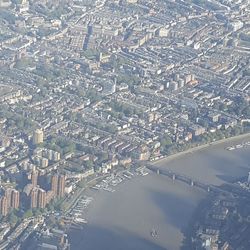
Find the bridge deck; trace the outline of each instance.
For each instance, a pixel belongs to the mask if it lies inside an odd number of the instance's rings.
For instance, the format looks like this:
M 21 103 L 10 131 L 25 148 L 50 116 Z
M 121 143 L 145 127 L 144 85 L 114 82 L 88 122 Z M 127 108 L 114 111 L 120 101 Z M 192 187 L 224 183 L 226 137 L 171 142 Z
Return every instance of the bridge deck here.
M 222 193 L 229 194 L 231 193 L 218 187 L 213 185 L 202 182 L 196 179 L 179 173 L 166 169 L 157 168 L 157 167 L 150 165 L 145 166 L 150 170 L 159 174 L 167 176 L 173 180 L 177 180 L 199 188 L 210 192 L 210 191 L 218 193 Z

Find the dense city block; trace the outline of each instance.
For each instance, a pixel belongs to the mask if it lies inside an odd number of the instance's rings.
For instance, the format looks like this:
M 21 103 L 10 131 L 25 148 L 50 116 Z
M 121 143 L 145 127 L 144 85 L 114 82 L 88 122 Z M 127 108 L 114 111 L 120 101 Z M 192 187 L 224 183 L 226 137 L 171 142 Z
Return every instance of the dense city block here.
M 58 249 L 69 249 L 68 239 L 61 222 L 54 213 L 68 212 L 79 198 L 83 189 L 91 183 L 109 174 L 141 166 L 147 161 L 153 161 L 190 148 L 245 133 L 250 132 L 250 18 L 249 0 L 215 0 L 209 1 L 185 0 L 61 0 L 0 0 L 0 176 L 1 180 L 0 201 L 1 222 L 0 231 L 0 248 L 24 246 L 28 237 L 39 232 L 33 249 L 44 249 L 48 245 L 56 245 Z M 230 224 L 235 222 L 241 231 L 247 226 L 250 220 L 237 209 L 238 201 L 218 198 L 205 218 L 217 228 L 223 223 L 224 235 L 229 230 Z M 49 225 L 50 237 L 46 236 L 44 224 Z M 240 219 L 245 222 L 239 226 Z M 217 238 L 212 244 L 218 244 Z M 220 236 L 226 241 L 228 237 Z M 196 239 L 199 245 L 201 240 Z

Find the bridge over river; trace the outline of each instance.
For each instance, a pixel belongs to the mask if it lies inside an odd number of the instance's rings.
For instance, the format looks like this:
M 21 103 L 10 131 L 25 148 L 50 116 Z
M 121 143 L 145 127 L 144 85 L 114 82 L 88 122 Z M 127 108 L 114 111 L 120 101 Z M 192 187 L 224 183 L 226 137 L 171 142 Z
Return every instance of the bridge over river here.
M 231 195 L 232 193 L 214 185 L 208 184 L 200 181 L 194 178 L 166 169 L 159 168 L 155 166 L 148 164 L 146 164 L 146 167 L 150 170 L 160 175 L 164 175 L 172 179 L 173 181 L 177 180 L 185 183 L 191 186 L 193 186 L 199 188 L 208 192 L 212 192 L 219 193 L 227 195 Z

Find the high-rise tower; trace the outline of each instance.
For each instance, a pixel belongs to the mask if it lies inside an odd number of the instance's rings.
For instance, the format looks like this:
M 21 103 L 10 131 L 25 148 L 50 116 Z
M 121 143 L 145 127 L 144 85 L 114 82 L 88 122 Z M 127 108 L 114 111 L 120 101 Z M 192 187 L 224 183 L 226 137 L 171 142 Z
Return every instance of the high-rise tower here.
M 36 145 L 42 143 L 43 143 L 43 139 L 44 135 L 42 130 L 38 129 L 36 129 L 33 134 L 33 144 Z
M 40 208 L 45 208 L 46 204 L 46 194 L 45 190 L 41 189 L 38 189 L 38 194 L 37 207 Z
M 33 170 L 31 174 L 31 182 L 33 187 L 36 187 L 37 185 L 38 175 L 38 171 L 34 169 Z
M 38 190 L 37 188 L 33 188 L 31 191 L 30 196 L 30 207 L 33 208 L 37 208 L 38 194 Z
M 65 175 L 60 175 L 58 181 L 58 195 L 59 197 L 63 197 L 65 192 Z
M 54 198 L 56 195 L 57 197 L 58 189 L 58 175 L 53 175 L 51 178 L 51 189 L 53 193 Z
M 5 193 L 4 197 L 5 195 L 7 202 L 7 207 L 10 208 L 11 206 L 11 198 L 13 189 L 11 188 L 6 188 L 8 189 L 5 189 L 4 195 Z
M 8 207 L 7 198 L 4 196 L 0 198 L 0 208 L 1 214 L 2 216 L 6 216 L 8 213 Z
M 14 189 L 13 188 L 11 195 L 11 207 L 15 209 L 18 209 L 19 207 L 20 200 L 20 196 L 19 191 L 18 191 Z

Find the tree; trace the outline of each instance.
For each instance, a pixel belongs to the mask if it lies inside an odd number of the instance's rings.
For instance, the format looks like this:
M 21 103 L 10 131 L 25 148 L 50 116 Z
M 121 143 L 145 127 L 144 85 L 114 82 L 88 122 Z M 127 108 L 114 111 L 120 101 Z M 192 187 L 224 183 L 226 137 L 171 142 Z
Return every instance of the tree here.
M 118 129 L 114 126 L 112 125 L 108 125 L 103 128 L 103 129 L 108 132 L 114 134 L 117 130 Z
M 236 136 L 241 134 L 242 133 L 242 129 L 239 127 L 236 127 L 232 128 L 232 132 L 234 136 L 235 135 Z
M 30 209 L 26 211 L 23 216 L 25 218 L 29 218 L 33 216 L 33 213 L 31 209 Z
M 18 217 L 15 215 L 14 211 L 11 211 L 8 217 L 8 220 L 13 227 L 18 221 Z
M 98 160 L 100 163 L 105 161 L 108 160 L 108 154 L 106 153 L 102 153 L 98 154 Z
M 33 209 L 32 211 L 35 217 L 36 215 L 36 217 L 42 214 L 40 210 L 41 209 Z
M 85 165 L 87 169 L 92 169 L 94 166 L 93 161 L 89 161 L 91 160 L 85 162 L 87 163 Z
M 160 141 L 161 145 L 162 148 L 165 149 L 165 147 L 171 145 L 172 143 L 172 141 L 169 135 L 165 134 L 161 139 Z
M 86 97 L 90 99 L 91 102 L 96 102 L 101 100 L 101 96 L 100 95 L 96 90 L 92 89 L 91 89 L 87 91 L 86 96 Z
M 54 206 L 52 202 L 50 202 L 50 203 L 46 205 L 47 209 L 50 211 L 54 211 Z

